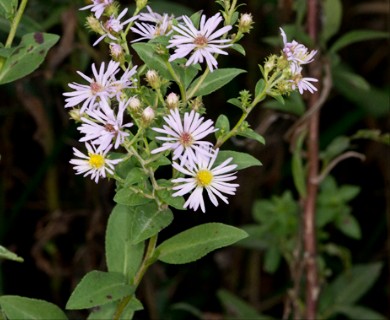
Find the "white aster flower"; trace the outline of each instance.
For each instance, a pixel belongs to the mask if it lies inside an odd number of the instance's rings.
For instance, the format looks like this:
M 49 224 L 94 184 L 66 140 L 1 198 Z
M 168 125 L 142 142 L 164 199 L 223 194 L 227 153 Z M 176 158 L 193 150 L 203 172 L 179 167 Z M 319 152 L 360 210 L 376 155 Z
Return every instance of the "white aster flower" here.
M 169 62 L 181 58 L 183 58 L 193 52 L 191 56 L 186 63 L 186 66 L 198 63 L 202 63 L 205 60 L 211 72 L 217 67 L 218 63 L 212 54 L 220 54 L 227 55 L 227 53 L 221 49 L 226 48 L 232 45 L 227 43 L 231 41 L 228 39 L 218 39 L 224 34 L 231 30 L 232 26 L 225 26 L 216 31 L 219 24 L 223 19 L 219 13 L 206 20 L 205 15 L 202 15 L 200 23 L 200 30 L 196 29 L 196 28 L 188 16 L 183 16 L 184 24 L 180 24 L 172 27 L 178 34 L 174 35 L 170 41 L 170 45 L 166 48 L 176 47 L 174 54 L 170 57 Z
M 287 37 L 283 29 L 280 28 L 282 38 L 283 38 L 284 47 L 282 51 L 288 61 L 290 61 L 294 64 L 290 67 L 292 68 L 292 72 L 296 72 L 295 68 L 302 64 L 307 64 L 313 61 L 313 57 L 318 52 L 315 50 L 310 51 L 312 52 L 308 52 L 308 48 L 302 44 L 299 43 L 294 40 L 291 42 L 287 42 Z
M 96 40 L 93 44 L 94 47 L 96 45 L 106 37 L 111 38 L 109 39 L 113 40 L 117 41 L 117 34 L 122 31 L 124 26 L 134 20 L 138 18 L 135 16 L 122 22 L 120 21 L 127 12 L 128 10 L 126 7 L 116 18 L 113 14 L 104 24 L 101 24 L 102 28 L 103 29 L 105 33 Z
M 200 207 L 203 212 L 205 212 L 205 205 L 203 197 L 203 190 L 205 189 L 211 202 L 216 206 L 218 206 L 218 202 L 217 197 L 227 204 L 228 204 L 227 197 L 222 194 L 234 195 L 238 184 L 235 184 L 228 182 L 236 179 L 235 172 L 230 172 L 238 166 L 234 164 L 229 164 L 233 158 L 229 158 L 213 169 L 213 165 L 218 154 L 218 148 L 214 153 L 211 158 L 207 159 L 201 157 L 197 157 L 194 167 L 187 165 L 184 167 L 173 161 L 173 168 L 190 177 L 173 179 L 172 182 L 179 184 L 173 187 L 176 192 L 171 196 L 182 196 L 191 192 L 191 194 L 185 203 L 184 208 L 188 207 L 191 209 L 196 210 Z
M 302 71 L 302 67 L 299 67 L 296 71 L 296 73 L 292 75 L 292 79 L 290 80 L 292 87 L 293 91 L 294 90 L 298 88 L 300 94 L 302 94 L 306 90 L 310 92 L 310 93 L 314 93 L 318 89 L 310 82 L 318 82 L 318 80 L 314 78 L 308 77 L 303 77 L 301 73 Z
M 148 13 L 140 13 L 138 19 L 141 21 L 149 22 L 151 23 L 160 24 L 165 20 L 165 16 L 167 16 L 169 20 L 173 20 L 174 16 L 173 15 L 169 16 L 166 13 L 162 15 L 158 13 L 153 11 L 150 6 L 146 6 Z
M 112 4 L 114 0 L 92 0 L 93 3 L 84 7 L 83 7 L 78 10 L 85 10 L 89 9 L 92 10 L 90 11 L 95 13 L 95 17 L 98 19 L 100 18 L 107 6 L 111 5 Z
M 80 112 L 82 113 L 87 107 L 93 107 L 98 97 L 101 100 L 106 99 L 110 99 L 113 95 L 112 81 L 115 80 L 115 75 L 119 70 L 119 62 L 110 61 L 106 71 L 104 61 L 101 65 L 98 72 L 94 63 L 92 64 L 93 78 L 89 77 L 79 71 L 76 72 L 90 84 L 87 85 L 75 83 L 70 83 L 68 86 L 76 91 L 63 93 L 63 95 L 69 97 L 65 99 L 65 107 L 74 107 L 83 102 Z
M 156 149 L 152 150 L 152 155 L 153 154 L 169 150 L 173 150 L 173 160 L 180 159 L 180 164 L 182 165 L 187 162 L 193 164 L 197 158 L 197 154 L 205 158 L 210 158 L 212 155 L 209 148 L 212 147 L 212 143 L 200 140 L 216 130 L 213 125 L 213 120 L 208 120 L 203 122 L 204 118 L 198 113 L 193 110 L 189 113 L 187 111 L 184 115 L 184 119 L 183 122 L 180 116 L 179 111 L 176 107 L 175 109 L 170 110 L 170 114 L 163 118 L 168 125 L 163 125 L 163 129 L 159 128 L 152 128 L 154 131 L 168 135 L 155 137 L 159 140 L 165 141 L 161 147 Z
M 121 95 L 123 90 L 127 88 L 131 88 L 135 87 L 133 85 L 136 80 L 132 80 L 132 77 L 136 74 L 137 68 L 137 66 L 134 66 L 134 67 L 130 69 L 126 69 L 126 70 L 120 78 L 121 79 L 115 80 L 112 83 L 112 87 L 118 101 L 121 99 Z
M 74 165 L 74 170 L 76 170 L 76 174 L 84 174 L 84 177 L 91 175 L 91 179 L 98 183 L 99 178 L 101 177 L 105 178 L 107 173 L 109 174 L 113 174 L 115 165 L 121 161 L 122 159 L 111 160 L 106 157 L 108 150 L 104 151 L 98 150 L 92 145 L 92 146 L 87 143 L 86 142 L 86 146 L 88 153 L 87 155 L 84 154 L 77 149 L 73 148 L 75 159 L 71 159 L 70 163 Z
M 134 125 L 130 123 L 123 124 L 123 114 L 129 102 L 120 101 L 116 115 L 115 113 L 105 100 L 102 100 L 99 104 L 100 108 L 87 110 L 86 114 L 91 118 L 82 117 L 81 119 L 83 123 L 78 129 L 85 136 L 78 141 L 83 142 L 90 141 L 93 145 L 97 146 L 97 150 L 108 151 L 112 146 L 114 140 L 114 148 L 117 149 L 123 142 L 126 136 L 130 134 L 124 131 L 125 128 L 129 128 Z

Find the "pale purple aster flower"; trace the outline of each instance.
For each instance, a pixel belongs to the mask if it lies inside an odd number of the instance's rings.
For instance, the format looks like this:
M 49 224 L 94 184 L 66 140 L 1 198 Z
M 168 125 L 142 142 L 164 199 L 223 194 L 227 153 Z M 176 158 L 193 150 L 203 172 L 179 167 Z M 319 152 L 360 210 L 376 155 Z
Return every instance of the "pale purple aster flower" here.
M 94 47 L 96 45 L 106 37 L 111 38 L 109 39 L 113 40 L 117 41 L 117 34 L 122 31 L 124 26 L 134 20 L 138 18 L 135 16 L 122 22 L 120 21 L 127 12 L 128 10 L 126 7 L 116 18 L 113 14 L 103 25 L 101 22 L 102 29 L 103 29 L 105 33 L 96 40 L 93 44 Z
M 106 70 L 105 68 L 105 64 L 103 61 L 98 72 L 94 63 L 92 64 L 93 78 L 89 77 L 79 71 L 76 72 L 89 83 L 88 85 L 75 83 L 71 83 L 67 85 L 75 91 L 63 93 L 64 96 L 69 97 L 65 99 L 65 107 L 73 107 L 78 105 L 83 102 L 80 112 L 82 113 L 86 108 L 94 106 L 95 102 L 99 97 L 100 101 L 104 99 L 109 100 L 113 95 L 112 83 L 115 79 L 115 75 L 119 70 L 119 62 L 110 61 Z
M 131 78 L 136 74 L 137 68 L 137 66 L 132 67 L 134 68 L 129 69 L 129 68 L 125 70 L 125 71 L 119 79 L 113 81 L 112 83 L 112 87 L 118 101 L 121 100 L 121 95 L 123 90 L 127 88 L 133 88 L 134 86 L 134 82 L 138 80 Z
M 318 52 L 315 50 L 310 51 L 312 52 L 308 52 L 308 48 L 302 44 L 299 43 L 294 40 L 291 42 L 287 42 L 287 37 L 283 29 L 280 28 L 282 38 L 283 38 L 284 47 L 282 50 L 287 60 L 293 62 L 293 64 L 291 67 L 293 73 L 297 73 L 296 72 L 295 68 L 302 64 L 307 64 L 313 61 L 313 57 Z
M 96 18 L 99 19 L 104 12 L 104 11 L 106 8 L 108 6 L 112 4 L 114 0 L 92 0 L 93 3 L 84 7 L 83 7 L 78 10 L 85 10 L 90 9 L 92 13 L 93 11 L 94 13 Z
M 306 90 L 310 92 L 310 93 L 314 93 L 318 89 L 310 82 L 318 82 L 318 80 L 314 78 L 308 77 L 303 77 L 301 73 L 302 71 L 302 67 L 298 67 L 295 74 L 292 74 L 292 77 L 290 81 L 293 90 L 298 89 L 300 94 L 302 94 Z
M 209 134 L 218 130 L 214 128 L 212 120 L 203 121 L 204 119 L 201 115 L 193 110 L 189 114 L 187 111 L 184 115 L 184 120 L 182 121 L 178 108 L 170 110 L 170 115 L 163 117 L 167 125 L 163 125 L 163 129 L 159 128 L 152 128 L 154 131 L 168 135 L 155 137 L 158 140 L 165 141 L 160 148 L 152 150 L 152 154 L 153 154 L 169 150 L 173 150 L 173 160 L 180 159 L 181 166 L 188 161 L 191 165 L 196 161 L 198 153 L 205 158 L 209 158 L 212 156 L 209 150 L 212 146 L 212 142 L 203 141 L 201 140 Z
M 202 63 L 205 60 L 211 72 L 217 67 L 218 63 L 212 54 L 220 54 L 227 55 L 227 52 L 220 50 L 233 45 L 228 43 L 231 39 L 217 39 L 232 29 L 232 25 L 225 26 L 218 30 L 216 30 L 219 24 L 223 19 L 219 13 L 206 20 L 205 15 L 202 15 L 200 23 L 200 29 L 198 30 L 188 16 L 183 16 L 184 24 L 180 24 L 172 27 L 178 34 L 174 35 L 169 42 L 171 44 L 166 48 L 171 48 L 176 47 L 174 54 L 169 59 L 170 62 L 180 58 L 184 58 L 192 52 L 191 56 L 186 63 L 186 66 L 198 63 Z
M 130 28 L 133 32 L 138 34 L 142 37 L 132 41 L 132 42 L 136 42 L 144 40 L 149 40 L 159 36 L 168 35 L 172 33 L 171 25 L 171 21 L 168 16 L 169 15 L 165 14 L 162 21 L 154 25 L 146 23 L 141 23 L 135 22 L 135 27 Z
M 99 103 L 99 107 L 92 110 L 87 110 L 86 114 L 90 117 L 89 118 L 83 117 L 81 119 L 83 123 L 81 125 L 78 129 L 84 136 L 78 141 L 83 142 L 90 141 L 93 145 L 97 146 L 97 150 L 107 151 L 113 146 L 116 150 L 123 142 L 126 136 L 130 136 L 128 132 L 124 131 L 125 128 L 129 128 L 134 125 L 130 122 L 123 125 L 123 118 L 124 112 L 129 102 L 120 101 L 118 107 L 117 113 L 116 114 L 104 99 Z
M 198 155 L 194 167 L 187 164 L 184 166 L 173 161 L 173 167 L 178 171 L 190 177 L 185 177 L 174 179 L 171 182 L 179 184 L 171 188 L 176 191 L 172 196 L 182 196 L 190 192 L 191 194 L 184 204 L 184 208 L 188 207 L 191 209 L 196 210 L 200 207 L 203 212 L 205 212 L 205 203 L 203 197 L 203 190 L 205 189 L 211 202 L 216 206 L 218 206 L 218 201 L 217 197 L 227 204 L 228 204 L 227 197 L 222 194 L 234 195 L 238 186 L 238 184 L 231 183 L 229 182 L 236 179 L 235 172 L 230 172 L 238 166 L 235 164 L 229 164 L 234 158 L 229 158 L 219 165 L 213 168 L 214 163 L 218 154 L 218 149 L 216 149 L 212 155 L 212 157 L 207 159 Z
M 108 149 L 104 151 L 98 150 L 92 145 L 85 143 L 88 152 L 87 155 L 82 153 L 77 148 L 73 148 L 75 158 L 70 160 L 70 163 L 74 165 L 74 170 L 76 170 L 76 174 L 84 174 L 84 177 L 91 175 L 91 179 L 98 183 L 99 178 L 101 177 L 105 178 L 107 173 L 109 174 L 113 174 L 115 165 L 123 159 L 109 160 L 106 156 Z

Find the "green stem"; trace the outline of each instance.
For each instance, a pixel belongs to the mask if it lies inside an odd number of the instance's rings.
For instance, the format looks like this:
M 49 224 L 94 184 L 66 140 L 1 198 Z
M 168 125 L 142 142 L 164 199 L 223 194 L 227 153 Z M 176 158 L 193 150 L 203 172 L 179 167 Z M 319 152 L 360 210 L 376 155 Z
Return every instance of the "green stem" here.
M 204 81 L 207 75 L 208 75 L 210 71 L 211 70 L 207 67 L 203 74 L 200 78 L 196 86 L 188 93 L 187 98 L 189 101 L 197 91 L 201 85 Z
M 224 135 L 218 138 L 218 139 L 215 145 L 215 148 L 220 148 L 220 146 L 233 136 L 235 136 L 240 129 L 241 126 L 248 116 L 249 114 L 258 103 L 265 99 L 266 96 L 268 91 L 268 85 L 266 85 L 262 91 L 258 94 L 252 102 L 243 113 L 242 115 L 232 130 L 231 130 Z
M 157 242 L 158 233 L 157 235 L 152 236 L 149 240 L 148 246 L 143 260 L 141 265 L 134 279 L 133 284 L 136 288 L 138 286 L 147 270 L 152 263 L 152 258 L 154 254 Z M 129 303 L 133 296 L 134 295 L 129 295 L 121 300 L 115 313 L 113 319 L 115 320 L 119 320 L 128 303 Z
M 170 61 L 166 61 L 166 65 L 170 74 L 171 74 L 174 79 L 176 83 L 179 87 L 180 92 L 183 103 L 186 103 L 187 99 L 186 92 L 184 87 L 182 83 L 181 82 L 180 78 L 179 78 L 169 62 Z
M 25 9 L 28 2 L 28 0 L 22 0 L 22 1 L 12 21 L 10 30 L 5 44 L 5 48 L 10 48 L 12 45 L 13 40 L 15 36 L 17 28 L 19 24 Z M 0 71 L 2 70 L 5 60 L 3 57 L 0 61 Z

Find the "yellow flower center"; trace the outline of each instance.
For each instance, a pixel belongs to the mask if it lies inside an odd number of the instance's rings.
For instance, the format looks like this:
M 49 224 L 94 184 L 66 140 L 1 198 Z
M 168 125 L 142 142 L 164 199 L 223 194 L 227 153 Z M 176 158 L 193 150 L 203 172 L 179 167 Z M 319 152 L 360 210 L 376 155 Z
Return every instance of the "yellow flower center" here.
M 89 157 L 89 161 L 88 161 L 90 166 L 96 169 L 98 169 L 104 166 L 105 160 L 103 156 L 99 154 L 90 154 Z
M 197 173 L 196 178 L 199 186 L 206 187 L 210 185 L 213 179 L 213 175 L 211 171 L 207 170 L 201 170 Z

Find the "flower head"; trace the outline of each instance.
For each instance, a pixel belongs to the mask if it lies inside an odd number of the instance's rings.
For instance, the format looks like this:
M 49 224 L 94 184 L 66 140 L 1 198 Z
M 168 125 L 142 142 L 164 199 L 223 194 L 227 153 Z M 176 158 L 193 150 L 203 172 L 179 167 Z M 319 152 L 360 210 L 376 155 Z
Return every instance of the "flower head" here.
M 106 157 L 106 153 L 108 152 L 108 149 L 104 151 L 98 150 L 92 145 L 92 146 L 86 142 L 86 146 L 88 153 L 87 155 L 84 154 L 77 149 L 73 148 L 75 158 L 69 161 L 74 165 L 74 169 L 76 170 L 76 174 L 84 174 L 84 177 L 90 175 L 91 175 L 91 179 L 98 183 L 99 178 L 101 177 L 105 178 L 107 173 L 113 174 L 115 165 L 121 161 L 122 159 L 111 160 Z
M 300 66 L 296 71 L 296 73 L 292 75 L 292 79 L 289 81 L 291 84 L 293 90 L 298 89 L 300 94 L 302 94 L 306 90 L 310 92 L 310 93 L 314 93 L 318 89 L 310 82 L 318 82 L 318 80 L 314 78 L 308 77 L 303 77 L 301 73 L 302 69 Z
M 93 145 L 97 146 L 97 149 L 105 151 L 110 149 L 114 139 L 114 149 L 118 148 L 120 144 L 122 144 L 125 138 L 130 134 L 124 131 L 125 128 L 129 128 L 134 125 L 130 123 L 123 124 L 123 114 L 129 102 L 120 101 L 119 104 L 117 113 L 115 113 L 105 100 L 102 100 L 99 105 L 100 107 L 96 109 L 87 110 L 87 114 L 90 118 L 83 117 L 82 120 L 83 124 L 77 129 L 86 136 L 80 139 L 81 142 L 90 141 Z
M 205 60 L 211 72 L 215 67 L 216 69 L 218 64 L 213 55 L 214 53 L 226 55 L 228 54 L 221 49 L 231 46 L 229 39 L 217 39 L 232 29 L 232 26 L 225 26 L 218 30 L 216 30 L 219 24 L 223 19 L 219 13 L 206 20 L 205 15 L 202 15 L 200 23 L 200 30 L 196 29 L 189 17 L 183 16 L 184 24 L 180 24 L 172 27 L 177 33 L 170 41 L 170 45 L 166 48 L 171 48 L 176 47 L 174 54 L 170 57 L 169 62 L 181 58 L 183 58 L 192 52 L 191 56 L 186 63 L 186 66 L 198 63 L 202 63 Z
M 114 0 L 92 0 L 93 3 L 84 7 L 80 8 L 80 10 L 85 10 L 90 9 L 92 13 L 93 11 L 94 13 L 96 18 L 99 19 L 104 12 L 107 6 L 111 5 L 112 4 Z
M 164 142 L 162 146 L 152 151 L 153 154 L 168 150 L 173 150 L 173 160 L 180 159 L 180 166 L 187 162 L 194 164 L 198 157 L 198 153 L 201 157 L 208 158 L 212 156 L 210 149 L 212 143 L 200 140 L 209 134 L 218 130 L 214 128 L 212 120 L 208 120 L 204 122 L 204 118 L 198 113 L 193 110 L 189 113 L 187 111 L 184 115 L 184 121 L 180 118 L 179 110 L 176 108 L 170 110 L 170 114 L 164 118 L 167 125 L 163 125 L 163 129 L 159 128 L 153 128 L 154 131 L 168 135 L 166 136 L 159 136 L 155 138 Z
M 96 45 L 106 37 L 110 38 L 112 40 L 117 41 L 117 34 L 120 33 L 125 25 L 137 19 L 137 16 L 135 16 L 122 22 L 120 21 L 124 16 L 127 13 L 128 9 L 126 7 L 116 18 L 113 14 L 110 17 L 107 21 L 102 24 L 103 33 L 93 44 L 94 47 Z
M 294 68 L 302 64 L 307 64 L 313 61 L 313 57 L 318 52 L 315 50 L 310 51 L 312 52 L 308 52 L 308 48 L 302 44 L 299 43 L 294 40 L 291 42 L 287 42 L 287 37 L 283 29 L 281 28 L 280 27 L 281 34 L 283 39 L 284 47 L 282 51 L 285 56 L 287 60 L 293 62 L 292 68 Z
M 69 97 L 65 99 L 65 107 L 73 107 L 83 102 L 80 112 L 82 113 L 86 108 L 94 106 L 97 99 L 103 100 L 104 99 L 109 99 L 113 96 L 114 92 L 112 84 L 115 79 L 115 75 L 119 70 L 119 63 L 110 60 L 106 70 L 105 68 L 105 64 L 103 61 L 98 72 L 94 63 L 92 64 L 93 78 L 89 77 L 79 71 L 76 72 L 89 83 L 88 85 L 75 83 L 70 83 L 69 87 L 75 91 L 63 93 L 64 96 Z
M 176 192 L 172 195 L 175 197 L 184 195 L 191 192 L 191 194 L 185 203 L 184 208 L 188 207 L 196 211 L 200 207 L 203 212 L 205 212 L 205 203 L 203 197 L 203 190 L 205 189 L 211 202 L 216 206 L 218 206 L 218 196 L 223 202 L 228 203 L 227 197 L 222 194 L 234 195 L 238 184 L 235 184 L 228 182 L 236 179 L 235 172 L 230 172 L 238 166 L 234 164 L 228 164 L 232 161 L 231 157 L 219 165 L 213 168 L 214 163 L 218 153 L 218 148 L 213 154 L 211 158 L 197 157 L 194 166 L 187 165 L 183 166 L 173 161 L 173 168 L 190 177 L 173 179 L 172 182 L 179 184 L 173 187 Z

